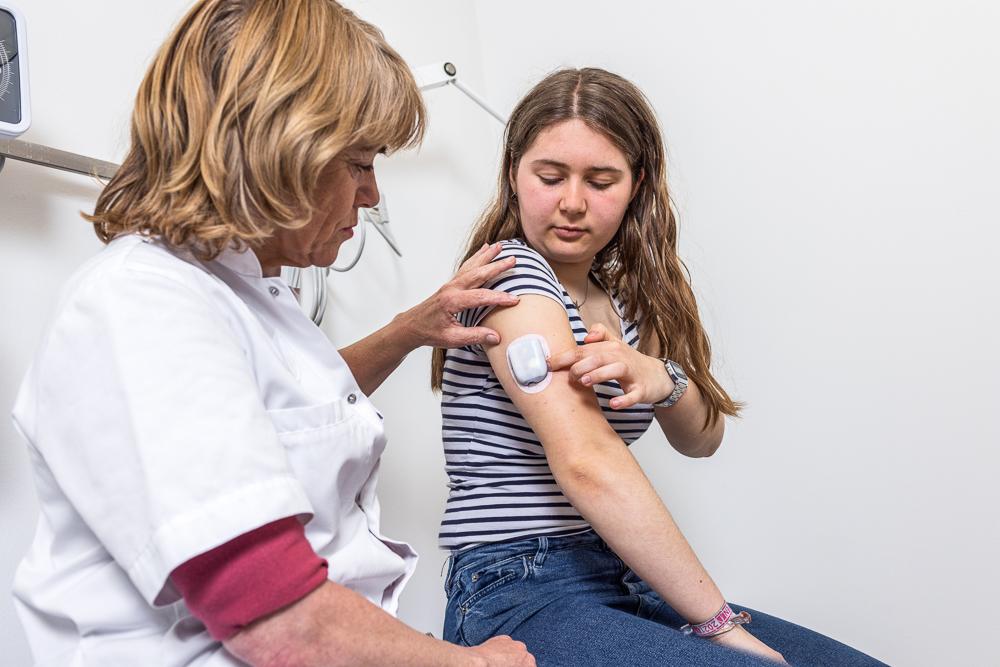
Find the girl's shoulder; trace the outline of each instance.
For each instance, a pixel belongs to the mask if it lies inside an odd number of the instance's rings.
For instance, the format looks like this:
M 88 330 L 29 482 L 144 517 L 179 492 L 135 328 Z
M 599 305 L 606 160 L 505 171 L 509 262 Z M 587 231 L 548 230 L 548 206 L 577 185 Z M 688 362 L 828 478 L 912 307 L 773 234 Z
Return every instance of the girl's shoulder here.
M 531 275 L 543 278 L 548 282 L 554 285 L 560 285 L 555 273 L 544 257 L 533 248 L 522 238 L 514 238 L 499 241 L 502 247 L 494 262 L 510 257 L 514 257 L 518 263 L 509 271 L 505 273 L 508 275 Z

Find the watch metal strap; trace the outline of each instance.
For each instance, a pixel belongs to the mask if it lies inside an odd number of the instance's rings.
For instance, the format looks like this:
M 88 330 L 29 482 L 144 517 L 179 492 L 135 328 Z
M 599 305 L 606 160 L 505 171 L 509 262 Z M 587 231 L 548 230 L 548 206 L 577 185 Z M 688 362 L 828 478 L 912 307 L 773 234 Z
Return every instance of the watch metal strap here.
M 662 359 L 666 371 L 674 383 L 674 389 L 666 398 L 659 402 L 653 404 L 654 407 L 668 408 L 674 406 L 685 392 L 689 383 L 685 376 L 678 376 L 671 367 L 671 364 L 676 363 L 668 359 Z

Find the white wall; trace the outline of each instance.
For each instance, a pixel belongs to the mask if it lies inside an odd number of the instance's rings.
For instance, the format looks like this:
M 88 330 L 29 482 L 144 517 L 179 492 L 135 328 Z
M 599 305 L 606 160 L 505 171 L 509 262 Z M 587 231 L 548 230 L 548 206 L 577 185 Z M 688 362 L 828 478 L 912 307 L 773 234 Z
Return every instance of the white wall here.
M 724 447 L 711 461 L 689 461 L 668 452 L 661 435 L 649 433 L 635 451 L 727 596 L 833 635 L 895 665 L 996 664 L 991 633 L 953 633 L 950 620 L 988 618 L 998 597 L 1000 429 L 993 415 L 1000 395 L 1000 322 L 997 191 L 1000 174 L 1000 92 L 995 79 L 1000 56 L 1000 6 L 990 2 L 828 2 L 792 0 L 757 2 L 531 2 L 477 3 L 488 95 L 507 108 L 542 74 L 560 65 L 607 67 L 634 80 L 646 91 L 660 115 L 668 142 L 674 188 L 681 208 L 682 250 L 691 268 L 722 379 L 749 406 L 742 420 L 731 423 Z
M 822 630 L 896 665 L 983 664 L 989 633 L 963 635 L 940 624 L 989 613 L 1000 586 L 991 568 L 1000 558 L 996 521 L 999 427 L 989 419 L 991 399 L 1000 398 L 998 270 L 987 256 L 1000 238 L 990 196 L 1000 175 L 1000 100 L 995 84 L 999 10 L 984 2 L 708 3 L 493 2 L 356 0 L 348 5 L 379 25 L 411 65 L 453 59 L 464 79 L 504 112 L 544 73 L 561 64 L 604 66 L 630 77 L 646 90 L 663 120 L 682 219 L 682 244 L 714 343 L 720 377 L 749 407 L 743 420 L 731 424 L 724 449 L 710 461 L 689 461 L 670 453 L 660 435 L 649 433 L 635 451 L 728 597 Z M 404 257 L 397 260 L 374 233 L 356 270 L 330 278 L 332 305 L 324 328 L 338 344 L 353 340 L 426 296 L 449 276 L 463 236 L 493 186 L 498 125 L 453 89 L 428 92 L 432 128 L 421 151 L 385 159 L 378 170 Z M 82 4 L 59 0 L 20 0 L 29 22 L 35 123 L 25 139 L 107 159 L 120 160 L 126 145 L 129 106 L 148 59 L 188 2 Z M 0 337 L 0 405 L 7 412 L 60 282 L 99 244 L 75 212 L 90 207 L 99 189 L 85 179 L 10 162 L 0 175 L 0 271 L 4 317 Z M 403 601 L 400 617 L 420 629 L 440 634 L 443 597 L 434 535 L 445 495 L 436 400 L 427 388 L 429 353 L 417 352 L 374 396 L 386 414 L 390 439 L 381 486 L 386 532 L 411 541 L 424 557 Z M 0 629 L 1 665 L 29 663 L 7 592 L 13 570 L 31 537 L 36 506 L 22 446 L 5 419 L 0 434 Z

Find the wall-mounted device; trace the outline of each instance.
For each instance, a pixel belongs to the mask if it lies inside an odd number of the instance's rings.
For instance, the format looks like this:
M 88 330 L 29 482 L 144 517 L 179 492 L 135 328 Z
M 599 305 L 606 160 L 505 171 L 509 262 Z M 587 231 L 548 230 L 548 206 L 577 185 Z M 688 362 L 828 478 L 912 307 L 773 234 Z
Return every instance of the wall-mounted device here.
M 412 70 L 416 81 L 421 91 L 426 91 L 449 85 L 454 86 L 494 118 L 502 125 L 506 125 L 507 119 L 496 111 L 479 96 L 458 79 L 458 69 L 452 62 L 440 62 L 423 66 Z
M 29 86 L 27 64 L 27 48 L 24 17 L 13 7 L 0 2 L 0 136 L 11 138 L 17 137 L 28 129 L 31 119 L 29 97 Z

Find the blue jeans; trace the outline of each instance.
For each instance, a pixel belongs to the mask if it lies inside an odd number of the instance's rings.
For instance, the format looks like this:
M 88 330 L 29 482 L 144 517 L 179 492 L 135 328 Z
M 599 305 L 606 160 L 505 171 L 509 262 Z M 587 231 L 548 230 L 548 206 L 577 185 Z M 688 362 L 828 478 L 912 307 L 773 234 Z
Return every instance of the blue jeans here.
M 443 638 L 465 646 L 477 645 L 495 635 L 508 635 L 525 643 L 539 666 L 679 665 L 761 667 L 774 664 L 679 632 L 685 621 L 646 584 L 633 573 L 595 532 L 551 538 L 542 537 L 478 546 L 452 556 L 445 588 L 448 598 Z M 748 609 L 753 619 L 747 630 L 778 652 L 793 666 L 871 666 L 884 664 L 834 640 L 794 624 Z M 747 608 L 732 605 L 736 612 Z

